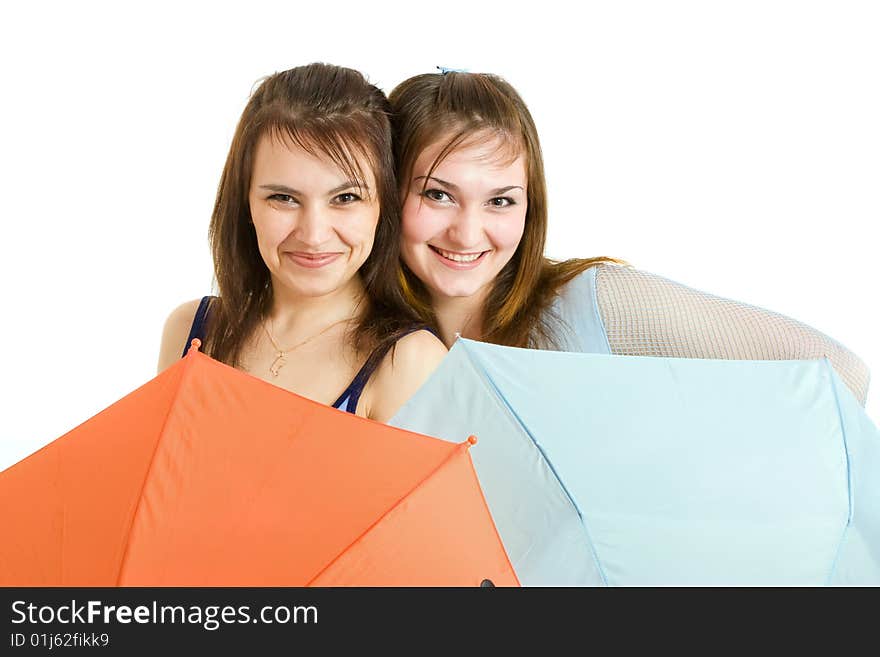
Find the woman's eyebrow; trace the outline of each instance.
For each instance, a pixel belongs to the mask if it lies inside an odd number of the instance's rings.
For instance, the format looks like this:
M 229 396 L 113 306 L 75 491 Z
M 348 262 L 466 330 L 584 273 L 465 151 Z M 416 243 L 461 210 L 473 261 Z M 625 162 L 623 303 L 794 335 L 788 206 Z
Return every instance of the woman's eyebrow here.
M 328 192 L 328 195 L 332 195 L 343 191 L 352 188 L 356 188 L 366 193 L 369 193 L 369 188 L 366 184 L 362 185 L 356 181 L 352 180 L 349 180 L 344 183 L 336 187 Z
M 290 195 L 303 195 L 300 191 L 289 187 L 285 185 L 273 184 L 260 185 L 260 189 L 264 189 L 268 191 Z M 369 192 L 369 187 L 363 187 L 353 180 L 349 180 L 327 192 L 328 195 L 333 195 L 348 189 L 357 188 Z
M 265 185 L 260 185 L 260 189 L 288 195 L 301 195 L 301 191 L 283 185 L 273 184 L 263 184 Z
M 413 183 L 414 182 L 425 179 L 434 181 L 454 191 L 459 191 L 458 186 L 454 184 L 432 176 L 418 176 L 413 179 Z
M 454 191 L 459 191 L 459 187 L 454 184 L 432 176 L 418 176 L 413 179 L 413 182 L 424 179 L 432 180 Z M 512 185 L 495 189 L 488 192 L 492 195 L 498 195 L 503 194 L 514 189 L 523 189 L 523 187 L 518 185 Z
M 493 190 L 489 193 L 493 195 L 498 195 L 503 194 L 514 189 L 518 189 L 522 190 L 523 186 L 513 185 L 509 186 L 500 188 Z

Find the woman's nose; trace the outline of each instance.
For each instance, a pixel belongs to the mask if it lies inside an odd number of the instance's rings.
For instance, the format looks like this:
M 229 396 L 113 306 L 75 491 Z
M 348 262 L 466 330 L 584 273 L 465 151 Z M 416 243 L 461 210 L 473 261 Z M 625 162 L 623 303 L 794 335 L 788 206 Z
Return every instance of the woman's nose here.
M 316 247 L 326 242 L 329 238 L 332 232 L 331 224 L 327 209 L 311 204 L 302 207 L 297 217 L 293 235 L 302 243 L 307 246 Z
M 482 240 L 483 232 L 482 222 L 477 209 L 472 209 L 462 208 L 456 215 L 447 231 L 449 239 L 456 245 L 465 249 L 478 246 Z

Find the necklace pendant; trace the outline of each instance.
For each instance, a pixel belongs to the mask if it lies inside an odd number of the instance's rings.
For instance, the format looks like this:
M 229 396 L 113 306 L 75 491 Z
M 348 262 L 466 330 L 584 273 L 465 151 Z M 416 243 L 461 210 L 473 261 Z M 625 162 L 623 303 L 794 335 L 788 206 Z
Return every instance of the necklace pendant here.
M 276 358 L 273 362 L 269 369 L 273 376 L 277 377 L 281 368 L 286 362 L 286 360 L 283 353 L 279 352 L 278 356 Z

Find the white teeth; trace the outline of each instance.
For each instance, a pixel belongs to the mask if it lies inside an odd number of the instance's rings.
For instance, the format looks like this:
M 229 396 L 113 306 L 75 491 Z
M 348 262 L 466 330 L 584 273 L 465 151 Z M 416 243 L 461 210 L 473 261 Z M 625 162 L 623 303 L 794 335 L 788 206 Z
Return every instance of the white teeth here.
M 435 247 L 438 253 L 445 258 L 458 262 L 466 263 L 468 262 L 472 262 L 481 256 L 482 252 L 480 253 L 464 255 L 445 251 Z

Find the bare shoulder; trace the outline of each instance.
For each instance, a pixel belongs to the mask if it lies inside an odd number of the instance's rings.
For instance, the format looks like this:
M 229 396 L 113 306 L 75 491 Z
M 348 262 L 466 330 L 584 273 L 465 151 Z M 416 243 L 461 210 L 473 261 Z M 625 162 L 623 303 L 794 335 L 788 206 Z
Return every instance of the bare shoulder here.
M 367 400 L 367 416 L 378 421 L 387 422 L 408 399 L 415 393 L 434 371 L 449 351 L 438 338 L 427 330 L 420 330 L 401 338 L 383 359 L 370 381 Z
M 433 363 L 432 370 L 439 362 L 449 352 L 440 339 L 428 330 L 420 330 L 409 334 L 397 341 L 391 368 L 395 367 L 399 364 L 401 368 L 416 366 L 422 366 Z
M 165 322 L 162 334 L 157 371 L 161 372 L 179 359 L 182 353 L 196 313 L 202 299 L 196 299 L 181 304 L 170 313 Z
M 377 377 L 389 378 L 413 388 L 412 393 L 433 372 L 448 352 L 441 340 L 427 330 L 419 330 L 400 339 L 384 358 L 376 373 Z

